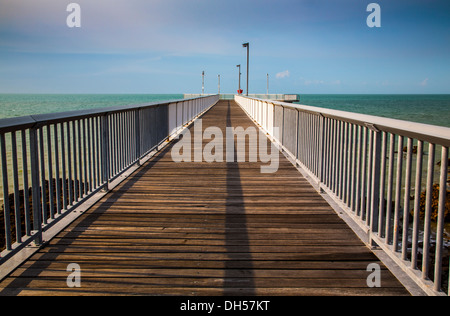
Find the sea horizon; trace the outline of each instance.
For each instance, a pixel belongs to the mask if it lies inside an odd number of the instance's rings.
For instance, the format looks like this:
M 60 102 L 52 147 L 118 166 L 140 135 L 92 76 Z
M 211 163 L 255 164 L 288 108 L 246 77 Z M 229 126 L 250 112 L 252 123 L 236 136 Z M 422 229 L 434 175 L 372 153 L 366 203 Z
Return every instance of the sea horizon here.
M 299 104 L 364 114 L 403 120 L 439 126 L 450 127 L 450 94 L 373 94 L 339 94 L 333 93 L 313 94 L 291 93 L 299 95 Z M 7 93 L 0 93 L 0 119 L 32 115 L 54 113 L 117 106 L 122 106 L 183 99 L 184 93 L 161 94 L 149 93 L 140 93 L 136 94 L 130 93 Z

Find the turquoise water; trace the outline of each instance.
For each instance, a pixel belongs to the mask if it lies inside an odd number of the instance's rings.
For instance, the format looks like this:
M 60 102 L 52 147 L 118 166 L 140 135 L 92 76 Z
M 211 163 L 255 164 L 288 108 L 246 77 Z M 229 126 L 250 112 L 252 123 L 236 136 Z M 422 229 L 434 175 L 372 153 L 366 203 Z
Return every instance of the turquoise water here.
M 399 119 L 435 125 L 450 127 L 450 95 L 327 95 L 315 95 L 299 94 L 301 104 L 379 116 Z M 27 115 L 69 111 L 123 105 L 138 104 L 170 100 L 183 98 L 183 94 L 175 94 L 109 95 L 84 95 L 80 94 L 70 95 L 40 94 L 0 94 L 0 118 L 15 117 Z
M 450 127 L 450 95 L 444 95 L 300 95 L 300 104 L 308 105 L 346 111 L 379 116 L 429 124 Z

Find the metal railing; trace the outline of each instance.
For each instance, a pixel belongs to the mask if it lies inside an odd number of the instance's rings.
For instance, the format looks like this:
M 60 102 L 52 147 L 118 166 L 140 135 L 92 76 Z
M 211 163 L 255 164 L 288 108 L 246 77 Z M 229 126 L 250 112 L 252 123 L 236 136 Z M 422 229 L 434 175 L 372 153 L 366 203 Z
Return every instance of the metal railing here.
M 275 101 L 288 102 L 298 102 L 299 100 L 299 95 L 295 94 L 249 94 L 248 97 L 255 98 L 271 100 Z M 220 100 L 234 100 L 234 98 L 235 94 L 227 94 L 221 93 L 220 96 Z M 185 99 L 186 98 L 191 98 L 203 96 L 205 96 L 201 94 L 184 94 Z
M 448 270 L 448 263 L 443 262 L 443 258 L 448 256 L 450 244 L 444 235 L 445 216 L 450 217 L 448 202 L 448 148 L 450 144 L 450 128 L 314 107 L 236 96 L 235 100 L 256 123 L 260 125 L 311 178 L 317 189 L 325 192 L 367 233 L 369 246 L 379 245 L 428 295 L 445 295 L 442 288 L 449 287 L 448 275 L 444 277 L 443 273 Z M 274 135 L 274 127 L 278 127 L 279 135 Z
M 218 102 L 219 96 L 214 95 L 191 99 L 185 99 L 140 105 L 116 107 L 51 114 L 37 115 L 0 120 L 0 159 L 2 178 L 1 188 L 3 209 L 1 213 L 0 264 L 4 263 L 20 250 L 31 244 L 39 246 L 42 242 L 42 234 L 59 220 L 79 206 L 95 193 L 102 190 L 108 190 L 108 184 L 132 166 L 140 163 L 140 159 L 147 155 L 203 112 Z

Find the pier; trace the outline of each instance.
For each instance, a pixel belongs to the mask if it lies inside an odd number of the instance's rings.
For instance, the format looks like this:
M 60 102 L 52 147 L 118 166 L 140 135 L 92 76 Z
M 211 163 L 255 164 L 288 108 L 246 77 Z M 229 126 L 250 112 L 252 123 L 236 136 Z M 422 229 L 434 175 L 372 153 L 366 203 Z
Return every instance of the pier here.
M 338 111 L 322 109 L 255 97 L 210 95 L 153 104 L 0 120 L 3 187 L 4 204 L 5 248 L 0 257 L 0 295 L 279 295 L 288 296 L 311 295 L 448 295 L 448 269 L 443 268 L 444 242 L 443 230 L 450 129 Z M 193 135 L 201 119 L 202 134 L 211 126 L 225 135 L 227 127 L 257 130 L 258 142 L 245 142 L 245 146 L 234 146 L 231 160 L 228 151 L 214 161 L 174 161 L 174 150 L 189 132 Z M 419 251 L 419 196 L 422 185 L 431 189 L 436 173 L 441 189 L 435 236 L 436 250 L 431 251 L 430 208 L 425 216 L 424 247 Z M 249 158 L 264 145 L 269 152 L 275 145 L 277 163 L 275 172 L 261 172 L 270 162 Z M 68 287 L 68 265 L 76 263 L 81 271 L 80 286 Z M 193 157 L 211 143 L 212 138 L 203 137 L 201 142 L 192 141 L 190 150 Z M 19 189 L 31 187 L 28 199 L 20 198 Z M 442 162 L 439 167 L 425 160 L 439 155 Z M 30 150 L 21 159 L 16 147 Z M 415 143 L 420 158 L 411 158 Z M 379 273 L 373 277 L 370 267 L 379 267 Z M 6 146 L 11 146 L 12 156 L 7 160 Z M 23 172 L 19 181 L 19 165 L 29 172 Z M 370 284 L 379 277 L 380 284 Z M 416 199 L 410 202 L 413 189 Z M 427 144 L 427 156 L 422 155 Z

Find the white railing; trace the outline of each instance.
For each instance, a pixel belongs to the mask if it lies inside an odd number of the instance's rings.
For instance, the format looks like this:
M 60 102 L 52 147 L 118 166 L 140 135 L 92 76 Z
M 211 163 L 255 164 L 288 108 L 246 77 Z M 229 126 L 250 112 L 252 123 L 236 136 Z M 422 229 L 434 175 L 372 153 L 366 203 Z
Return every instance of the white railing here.
M 0 159 L 2 178 L 0 185 L 1 203 L 3 207 L 0 217 L 0 267 L 23 248 L 32 244 L 36 247 L 42 244 L 42 234 L 81 205 L 97 192 L 109 189 L 109 184 L 171 137 L 205 111 L 218 102 L 219 96 L 213 95 L 191 99 L 186 99 L 139 105 L 30 116 L 0 120 Z M 0 270 L 0 277 L 6 274 Z
M 236 96 L 235 100 L 261 128 L 265 130 L 282 148 L 311 178 L 317 189 L 326 193 L 367 233 L 369 246 L 379 246 L 430 295 L 444 295 L 443 288 L 449 288 L 448 264 L 442 259 L 448 256 L 450 245 L 444 234 L 445 217 L 450 217 L 447 198 L 448 166 L 448 148 L 450 144 L 450 128 L 314 107 Z M 274 127 L 278 127 L 279 135 L 274 135 Z

